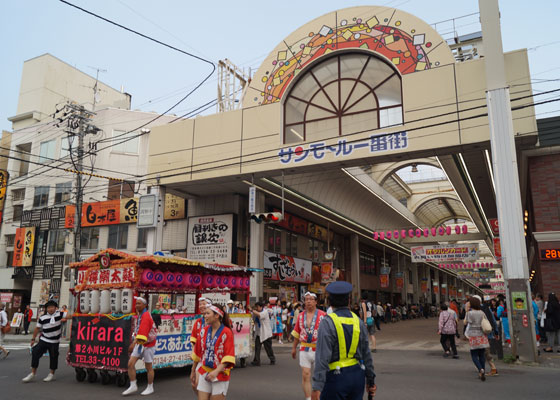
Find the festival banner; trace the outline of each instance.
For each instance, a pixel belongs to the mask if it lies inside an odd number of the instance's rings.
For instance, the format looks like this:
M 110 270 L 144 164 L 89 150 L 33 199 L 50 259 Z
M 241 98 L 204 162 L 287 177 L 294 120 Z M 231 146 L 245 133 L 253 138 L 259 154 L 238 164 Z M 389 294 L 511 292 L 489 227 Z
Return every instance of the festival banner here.
M 232 324 L 232 329 L 234 336 L 235 354 L 237 358 L 243 358 L 251 356 L 252 354 L 251 325 L 251 318 L 250 314 L 228 314 Z
M 312 265 L 311 261 L 283 255 L 281 254 L 268 252 L 264 251 L 264 279 L 288 282 L 311 283 Z M 320 280 L 320 269 L 319 271 L 319 284 Z
M 33 266 L 33 259 L 35 235 L 35 227 L 24 227 L 22 228 L 17 228 L 15 238 L 14 244 L 13 265 L 15 267 L 28 267 Z
M 6 198 L 8 179 L 9 181 L 9 173 L 5 170 L 0 170 L 0 226 L 1 226 L 3 219 L 3 214 L 4 206 Z M 18 221 L 13 221 L 16 222 Z
M 494 237 L 493 239 L 494 255 L 496 260 L 498 264 L 502 264 L 502 255 L 500 238 L 498 237 Z
M 422 278 L 421 283 L 421 289 L 422 293 L 427 293 L 428 291 L 428 282 L 426 278 Z
M 447 294 L 447 288 L 442 286 L 441 289 L 441 295 L 444 296 Z
M 438 294 L 439 292 L 439 282 L 437 281 L 433 281 L 432 284 L 432 290 L 434 294 Z
M 188 218 L 187 258 L 192 260 L 228 263 L 232 263 L 233 231 L 233 214 L 223 214 L 200 217 L 192 217 Z
M 389 275 L 383 274 L 384 275 L 379 275 L 380 285 L 381 288 L 388 288 L 389 286 Z
M 479 248 L 478 243 L 472 243 L 468 244 L 457 244 L 435 245 L 411 247 L 411 258 L 412 262 L 436 262 L 459 261 L 475 261 L 479 255 Z
M 74 367 L 79 366 L 87 368 L 92 368 L 119 371 L 126 371 L 129 357 L 128 350 L 131 338 L 131 318 L 113 319 L 95 316 L 75 315 L 72 319 L 72 334 L 67 359 L 69 364 Z

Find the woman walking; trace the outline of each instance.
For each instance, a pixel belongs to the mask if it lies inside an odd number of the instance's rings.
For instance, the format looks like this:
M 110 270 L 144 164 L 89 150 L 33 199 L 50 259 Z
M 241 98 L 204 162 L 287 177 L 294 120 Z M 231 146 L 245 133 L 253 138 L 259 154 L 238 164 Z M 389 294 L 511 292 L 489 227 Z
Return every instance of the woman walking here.
M 440 342 L 443 348 L 444 352 L 444 357 L 449 357 L 451 353 L 450 352 L 450 347 L 453 353 L 453 358 L 455 359 L 459 358 L 457 352 L 455 341 L 455 335 L 457 331 L 457 315 L 454 311 L 449 311 L 448 306 L 442 302 L 441 307 L 441 311 L 439 317 L 438 330 L 438 334 L 440 334 Z M 448 341 L 451 347 L 447 346 Z
M 465 334 L 469 340 L 470 351 L 473 362 L 478 370 L 481 381 L 485 381 L 485 350 L 489 345 L 488 339 L 482 330 L 482 321 L 486 318 L 484 313 L 481 309 L 481 297 L 476 295 L 469 299 L 470 310 L 466 314 L 464 322 L 467 326 Z
M 544 330 L 546 331 L 547 339 L 547 343 L 548 347 L 543 350 L 546 352 L 554 352 L 555 342 L 556 341 L 558 350 L 557 350 L 560 354 L 560 305 L 558 299 L 554 293 L 550 293 L 548 297 L 548 301 L 544 307 L 545 318 L 544 323 Z
M 226 398 L 230 377 L 230 372 L 235 363 L 235 357 L 233 333 L 229 327 L 230 325 L 229 317 L 221 305 L 209 305 L 206 309 L 204 316 L 206 324 L 201 334 L 201 340 L 197 340 L 192 357 L 195 363 L 200 362 L 198 370 L 200 377 L 197 388 L 198 392 L 198 400 L 223 400 Z M 192 368 L 190 378 L 193 386 L 196 380 L 196 373 L 195 368 Z

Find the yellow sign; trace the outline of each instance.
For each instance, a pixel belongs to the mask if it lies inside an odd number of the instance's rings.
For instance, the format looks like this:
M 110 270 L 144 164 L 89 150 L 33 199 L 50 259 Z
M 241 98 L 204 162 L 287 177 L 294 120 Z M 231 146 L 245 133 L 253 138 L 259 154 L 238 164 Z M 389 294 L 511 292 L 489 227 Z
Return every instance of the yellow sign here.
M 25 228 L 17 228 L 15 237 L 14 250 L 13 267 L 29 267 L 33 265 L 33 256 L 35 233 L 35 227 L 27 227 Z
M 164 216 L 164 220 L 168 220 L 181 219 L 185 218 L 185 199 L 181 197 L 170 194 L 166 194 L 165 199 Z
M 9 177 L 9 173 L 5 170 L 0 170 L 0 224 L 2 223 L 4 206 L 6 196 L 8 179 Z

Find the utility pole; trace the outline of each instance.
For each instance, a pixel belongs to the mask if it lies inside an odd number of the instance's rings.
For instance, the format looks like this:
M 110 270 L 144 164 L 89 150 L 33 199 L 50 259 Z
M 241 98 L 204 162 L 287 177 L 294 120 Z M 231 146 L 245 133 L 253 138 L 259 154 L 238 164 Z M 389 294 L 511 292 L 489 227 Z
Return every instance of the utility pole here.
M 513 354 L 522 361 L 537 362 L 537 356 L 535 323 L 532 311 L 532 301 L 528 277 L 528 261 L 524 236 L 523 219 L 513 126 L 509 89 L 505 79 L 505 64 L 502 44 L 498 0 L 479 0 L 479 5 L 485 53 L 485 61 L 487 88 L 487 102 L 494 176 L 495 177 L 497 208 L 500 227 L 500 238 L 503 256 L 503 271 L 507 286 L 506 292 L 509 312 L 508 317 L 510 327 L 512 350 Z

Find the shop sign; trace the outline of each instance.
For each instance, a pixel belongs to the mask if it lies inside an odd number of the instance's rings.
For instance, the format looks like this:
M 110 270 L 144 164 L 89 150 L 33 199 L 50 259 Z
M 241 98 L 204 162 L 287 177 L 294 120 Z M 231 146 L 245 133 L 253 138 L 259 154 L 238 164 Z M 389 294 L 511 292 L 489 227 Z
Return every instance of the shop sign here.
M 109 370 L 126 370 L 128 362 L 128 349 L 131 336 L 131 323 L 130 319 L 116 319 L 100 318 L 96 316 L 74 316 L 72 319 L 72 339 L 69 347 L 68 358 L 70 365 Z
M 192 345 L 190 342 L 190 332 L 192 332 L 192 326 L 194 323 L 194 319 L 184 318 L 175 318 L 170 315 L 161 315 L 162 322 L 158 329 L 156 345 L 156 352 L 154 357 L 153 366 L 155 367 L 187 365 L 189 362 L 192 351 Z
M 325 262 L 320 264 L 321 272 L 321 283 L 325 284 L 328 283 L 333 282 L 335 279 L 335 273 L 332 262 Z
M 492 219 L 488 219 L 492 232 L 495 235 L 499 235 L 499 226 L 498 219 L 496 218 L 490 218 Z
M 179 196 L 176 196 L 172 194 L 165 194 L 164 220 L 169 220 L 184 219 L 186 215 L 186 209 L 185 205 L 186 203 L 185 199 Z
M 232 258 L 233 220 L 233 214 L 225 214 L 201 217 L 192 217 L 188 218 L 188 229 L 187 258 L 193 260 L 230 263 Z
M 78 280 L 77 284 L 80 289 L 86 288 L 91 289 L 113 287 L 129 287 L 135 283 L 137 277 L 135 268 L 132 266 L 127 267 L 111 268 L 106 269 L 92 268 L 86 270 L 80 270 L 78 274 Z
M 14 246 L 13 265 L 15 267 L 29 267 L 33 265 L 33 257 L 35 234 L 35 227 L 25 227 L 23 228 L 17 228 L 16 231 Z
M 321 226 L 314 223 L 309 222 L 308 224 L 307 231 L 307 235 L 314 238 L 324 241 L 328 241 L 328 232 L 327 228 Z
M 382 273 L 379 277 L 380 283 L 380 287 L 383 288 L 388 288 L 389 286 L 389 275 L 383 274 Z
M 2 224 L 3 218 L 3 213 L 6 196 L 7 190 L 7 186 L 9 177 L 9 173 L 5 170 L 0 170 L 0 225 Z
M 308 235 L 308 221 L 285 212 L 284 215 L 284 219 L 277 224 L 279 226 L 294 232 L 304 235 Z M 275 208 L 275 212 L 282 211 Z
M 5 303 L 11 303 L 12 298 L 13 294 L 14 293 L 0 293 L 0 302 Z
M 478 259 L 479 251 L 478 243 L 473 243 L 469 244 L 455 244 L 439 245 L 421 246 L 411 247 L 411 256 L 412 262 L 433 262 L 456 261 L 474 261 Z
M 272 280 L 288 282 L 309 283 L 311 282 L 312 267 L 312 262 L 308 260 L 305 260 L 276 253 L 264 252 L 264 278 Z

